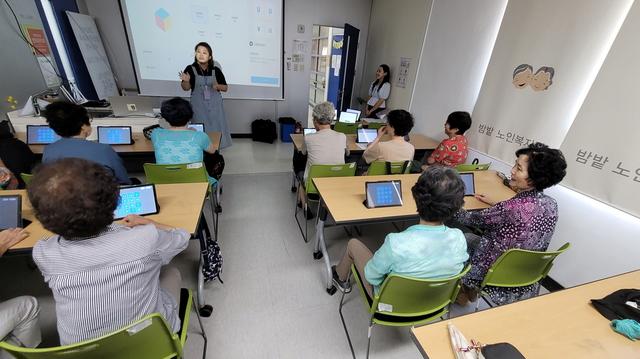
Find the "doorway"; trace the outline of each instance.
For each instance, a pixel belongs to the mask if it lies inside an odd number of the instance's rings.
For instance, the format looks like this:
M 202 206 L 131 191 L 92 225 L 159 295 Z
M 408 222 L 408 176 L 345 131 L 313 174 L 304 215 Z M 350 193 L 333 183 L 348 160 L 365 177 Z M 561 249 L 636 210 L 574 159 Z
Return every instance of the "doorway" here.
M 309 95 L 309 106 L 307 127 L 312 126 L 312 112 L 315 105 L 325 101 L 331 101 L 337 109 L 338 103 L 340 69 L 342 57 L 343 37 L 344 29 L 340 28 L 320 25 L 313 25 L 311 47 L 311 61 Z

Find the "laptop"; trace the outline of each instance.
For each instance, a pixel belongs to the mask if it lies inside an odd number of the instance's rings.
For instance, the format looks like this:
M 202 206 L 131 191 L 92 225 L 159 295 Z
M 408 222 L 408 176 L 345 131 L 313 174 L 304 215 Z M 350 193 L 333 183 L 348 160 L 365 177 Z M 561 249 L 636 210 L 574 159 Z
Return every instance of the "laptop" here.
M 356 123 L 358 119 L 359 115 L 355 113 L 347 112 L 341 112 L 339 119 L 339 122 L 348 123 Z
M 303 135 L 306 135 L 315 133 L 318 131 L 314 128 L 304 128 L 303 131 Z
M 101 143 L 111 145 L 128 145 L 133 143 L 132 132 L 131 126 L 97 126 L 97 134 L 98 142 Z
M 464 196 L 471 196 L 475 195 L 475 185 L 474 174 L 472 173 L 460 173 L 460 176 L 464 183 L 465 187 Z
M 196 131 L 200 132 L 204 132 L 204 123 L 191 123 L 186 127 L 189 128 L 193 129 Z
M 160 98 L 140 96 L 114 96 L 109 98 L 109 100 L 114 117 L 139 116 L 155 117 L 154 108 L 160 108 Z
M 357 114 L 357 120 L 359 120 L 361 116 L 361 112 L 360 110 L 352 109 L 347 109 L 346 112 L 351 113 Z
M 359 143 L 370 143 L 376 139 L 377 135 L 377 130 L 375 129 L 371 129 L 360 128 L 357 132 L 357 138 L 356 142 Z
M 0 195 L 0 230 L 3 230 L 12 228 L 23 227 L 23 223 L 21 215 L 21 195 Z
M 44 145 L 49 144 L 55 142 L 61 138 L 47 125 L 26 125 L 27 137 L 27 145 Z
M 155 214 L 159 212 L 159 207 L 154 184 L 142 184 L 144 185 L 124 186 L 120 187 L 120 191 L 118 205 L 114 212 L 114 219 L 121 219 L 131 214 L 146 215 Z
M 401 181 L 397 180 L 390 180 L 392 181 L 387 181 L 365 182 L 365 188 L 366 198 L 364 203 L 367 208 L 373 208 L 397 206 L 402 206 L 403 204 L 402 196 Z

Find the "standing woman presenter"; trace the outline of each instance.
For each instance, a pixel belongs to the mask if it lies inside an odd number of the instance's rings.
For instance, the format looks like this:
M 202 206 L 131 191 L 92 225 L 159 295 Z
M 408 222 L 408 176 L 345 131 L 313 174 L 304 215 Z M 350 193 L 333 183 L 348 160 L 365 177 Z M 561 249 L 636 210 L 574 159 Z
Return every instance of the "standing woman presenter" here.
M 376 79 L 374 80 L 369 88 L 367 103 L 365 111 L 365 117 L 370 118 L 375 118 L 378 113 L 386 109 L 386 101 L 389 96 L 391 88 L 390 79 L 390 70 L 388 65 L 383 64 L 378 67 L 376 74 Z
M 225 92 L 229 89 L 219 64 L 213 60 L 213 55 L 211 46 L 205 42 L 200 42 L 195 47 L 195 58 L 193 64 L 189 65 L 180 73 L 181 85 L 182 89 L 186 91 L 191 90 L 191 104 L 194 114 L 193 118 L 194 122 L 204 122 L 206 132 L 221 132 L 221 137 L 220 150 L 232 145 L 229 127 L 225 117 L 221 92 Z

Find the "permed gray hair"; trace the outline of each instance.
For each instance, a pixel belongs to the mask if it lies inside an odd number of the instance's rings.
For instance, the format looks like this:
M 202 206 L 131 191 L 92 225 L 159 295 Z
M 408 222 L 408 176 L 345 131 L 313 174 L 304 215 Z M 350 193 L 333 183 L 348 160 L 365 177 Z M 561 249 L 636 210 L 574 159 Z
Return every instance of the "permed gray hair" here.
M 314 120 L 319 124 L 324 125 L 330 124 L 334 118 L 335 114 L 335 110 L 334 105 L 330 102 L 326 101 L 318 104 L 314 107 L 312 115 Z

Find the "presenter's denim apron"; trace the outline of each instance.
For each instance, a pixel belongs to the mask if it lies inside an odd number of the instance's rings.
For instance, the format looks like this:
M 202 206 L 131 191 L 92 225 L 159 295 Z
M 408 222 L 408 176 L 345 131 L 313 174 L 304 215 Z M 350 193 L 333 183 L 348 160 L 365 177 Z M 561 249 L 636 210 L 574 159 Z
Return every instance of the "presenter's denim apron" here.
M 212 76 L 200 76 L 193 65 L 192 68 L 195 75 L 195 85 L 191 94 L 191 105 L 194 113 L 193 122 L 204 122 L 205 131 L 210 132 L 221 132 L 221 137 L 220 150 L 232 145 L 229 127 L 225 117 L 223 106 L 223 99 L 221 93 L 213 89 L 214 82 L 216 84 L 215 75 L 215 70 L 212 68 Z

